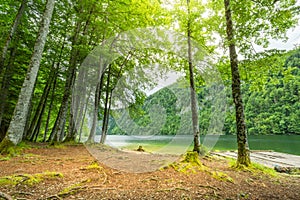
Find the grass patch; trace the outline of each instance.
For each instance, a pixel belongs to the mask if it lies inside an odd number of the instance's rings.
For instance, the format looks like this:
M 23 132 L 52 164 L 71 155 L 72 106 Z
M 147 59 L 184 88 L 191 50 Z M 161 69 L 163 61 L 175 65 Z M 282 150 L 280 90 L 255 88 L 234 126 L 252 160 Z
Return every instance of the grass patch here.
M 44 179 L 53 178 L 60 178 L 64 176 L 60 173 L 54 172 L 45 172 L 43 173 L 39 173 L 31 175 L 29 174 L 23 174 L 8 176 L 0 177 L 0 185 L 11 185 L 13 186 L 21 184 L 26 185 L 32 185 L 37 184 L 44 180 Z
M 188 151 L 183 157 L 183 158 L 180 162 L 176 162 L 169 165 L 170 168 L 171 166 L 174 170 L 187 174 L 192 173 L 196 173 L 199 171 L 205 171 L 206 169 L 206 167 L 200 161 L 198 153 L 196 152 Z
M 214 178 L 218 180 L 223 181 L 234 183 L 234 182 L 233 178 L 232 178 L 225 173 L 224 172 L 212 171 L 208 173 Z
M 98 163 L 96 161 L 91 164 L 85 167 L 82 167 L 79 169 L 84 170 L 94 170 L 92 169 L 100 170 L 103 168 L 101 167 L 100 167 Z
M 13 156 L 20 155 L 23 150 L 33 148 L 30 145 L 25 142 L 22 142 L 17 145 L 16 145 L 7 139 L 5 137 L 2 142 L 0 144 L 0 154 L 4 155 Z
M 0 155 L 0 161 L 7 161 L 11 159 L 11 157 L 9 156 L 4 156 Z
M 277 177 L 278 175 L 278 174 L 274 169 L 270 168 L 258 163 L 252 162 L 250 166 L 248 167 L 242 165 L 238 167 L 236 165 L 236 160 L 232 158 L 227 158 L 228 161 L 229 159 L 229 164 L 231 168 L 236 169 L 234 170 L 248 171 L 255 174 L 260 173 L 262 173 L 269 176 L 273 177 Z
M 65 188 L 60 192 L 58 194 L 59 197 L 63 197 L 63 198 L 68 196 L 71 195 L 75 194 L 81 191 L 86 189 L 87 186 L 84 186 L 84 184 L 90 182 L 91 180 L 89 179 L 85 179 L 87 180 L 84 180 L 78 183 L 72 184 L 72 185 Z

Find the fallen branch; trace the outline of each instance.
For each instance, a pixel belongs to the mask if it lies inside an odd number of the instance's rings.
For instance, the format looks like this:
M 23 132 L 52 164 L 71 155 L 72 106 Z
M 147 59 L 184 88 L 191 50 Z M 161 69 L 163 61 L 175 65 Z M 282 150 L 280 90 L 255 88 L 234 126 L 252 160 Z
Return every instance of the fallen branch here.
M 116 188 L 104 188 L 100 186 L 96 187 L 98 186 L 91 186 L 87 189 L 100 190 L 116 190 Z
M 52 199 L 56 199 L 60 200 L 64 199 L 62 198 L 57 195 L 52 195 L 50 196 L 45 198 L 45 200 Z
M 150 177 L 152 178 L 148 178 L 140 181 L 142 182 L 155 181 L 160 181 L 156 178 Z
M 197 185 L 200 187 L 207 188 L 215 190 L 220 190 L 220 189 L 212 186 L 206 185 Z
M 26 195 L 31 196 L 34 194 L 27 192 L 16 192 L 12 194 L 15 195 Z
M 13 200 L 13 197 L 5 193 L 1 192 L 0 193 L 0 197 L 5 199 L 6 200 Z
M 107 180 L 108 176 L 107 175 L 104 171 L 102 171 L 104 175 L 104 181 L 103 179 L 102 184 L 105 184 Z
M 70 189 L 68 189 L 70 190 L 66 192 L 62 192 L 57 195 L 60 197 L 65 197 L 73 194 L 83 190 L 87 188 L 87 186 L 77 186 L 79 187 L 74 187 Z
M 171 188 L 165 189 L 157 190 L 157 192 L 169 192 L 177 190 L 181 190 L 189 192 L 190 190 L 185 188 L 175 187 L 176 188 Z

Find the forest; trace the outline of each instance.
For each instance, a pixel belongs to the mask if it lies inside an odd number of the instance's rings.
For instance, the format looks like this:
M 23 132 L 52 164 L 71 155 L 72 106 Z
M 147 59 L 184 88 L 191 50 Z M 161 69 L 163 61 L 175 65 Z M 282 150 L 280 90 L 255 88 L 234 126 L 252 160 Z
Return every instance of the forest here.
M 291 42 L 288 31 L 299 30 L 300 0 L 97 0 L 0 0 L 0 180 L 0 199 L 183 199 L 300 199 L 299 182 L 300 160 L 296 153 L 252 150 L 248 143 L 250 137 L 284 137 L 294 149 L 299 148 L 293 138 L 300 137 L 300 54 L 299 33 Z M 123 149 L 108 145 L 108 137 L 173 136 L 171 143 L 165 144 L 156 141 L 153 145 L 172 153 L 158 153 L 138 143 L 132 148 Z M 235 151 L 208 151 L 206 144 L 215 144 L 220 135 L 235 137 Z M 292 47 L 286 48 L 279 46 L 274 47 L 274 41 L 279 41 L 283 44 L 291 43 Z M 185 145 L 175 139 L 188 135 Z M 208 135 L 219 136 L 210 140 Z M 258 161 L 262 157 L 269 162 Z M 176 154 L 181 147 L 184 151 Z
M 300 49 L 296 49 L 283 54 L 273 56 L 274 62 L 277 62 L 277 68 L 275 72 L 269 72 L 266 81 L 262 83 L 260 78 L 256 76 L 258 83 L 251 84 L 251 82 L 245 74 L 244 82 L 242 86 L 242 91 L 245 108 L 246 123 L 249 135 L 267 135 L 300 134 L 299 117 L 300 117 L 299 100 L 299 85 Z M 159 133 L 163 135 L 175 135 L 178 129 L 180 120 L 180 114 L 176 108 L 176 96 L 168 88 L 164 88 L 145 98 L 144 102 L 132 106 L 132 113 L 148 113 L 152 104 L 158 104 L 163 106 L 166 110 L 167 119 Z M 200 134 L 206 135 L 208 130 L 212 103 L 211 98 L 207 97 L 209 91 L 203 86 L 199 85 L 197 89 L 199 108 L 199 119 Z M 230 86 L 226 86 L 227 101 L 227 109 L 225 117 L 225 122 L 222 134 L 227 135 L 236 133 L 234 106 L 230 90 Z M 110 134 L 123 134 L 122 129 L 119 128 L 112 117 L 108 132 Z M 149 123 L 149 117 L 139 117 L 141 114 L 134 117 L 137 124 L 145 124 Z M 252 65 L 248 61 L 244 61 L 241 65 Z M 242 68 L 241 73 L 249 73 L 243 69 Z M 139 134 L 139 131 L 137 130 L 135 134 Z M 97 132 L 100 136 L 101 131 Z M 259 60 L 258 62 L 267 62 Z M 231 80 L 224 80 L 228 82 Z
M 76 142 L 85 136 L 90 143 L 95 143 L 95 135 L 101 135 L 101 143 L 105 143 L 106 134 L 124 134 L 124 130 L 117 125 L 114 116 L 118 115 L 116 98 L 128 107 L 129 115 L 139 127 L 151 124 L 150 108 L 153 102 L 160 103 L 166 112 L 165 123 L 155 129 L 161 135 L 172 135 L 178 130 L 181 118 L 174 94 L 166 87 L 149 96 L 144 89 L 157 84 L 149 74 L 165 76 L 172 70 L 183 75 L 180 81 L 190 88 L 191 117 L 192 125 L 189 134 L 194 134 L 194 150 L 199 152 L 199 137 L 208 133 L 210 118 L 216 117 L 216 109 L 211 101 L 216 98 L 208 91 L 209 84 L 206 77 L 217 77 L 207 66 L 204 73 L 197 69 L 197 59 L 208 59 L 209 64 L 215 68 L 221 78 L 226 106 L 223 129 L 217 133 L 237 135 L 240 155 L 246 155 L 247 135 L 290 134 L 300 134 L 299 119 L 299 68 L 300 50 L 296 43 L 293 50 L 267 49 L 271 39 L 287 40 L 286 34 L 288 30 L 297 26 L 300 10 L 295 1 L 248 1 L 244 3 L 228 0 L 192 1 L 194 0 L 167 2 L 161 1 L 123 0 L 111 1 L 103 0 L 53 1 L 1 1 L 1 38 L 0 42 L 2 51 L 0 66 L 0 131 L 1 151 L 11 144 L 16 145 L 22 141 L 43 142 Z M 161 32 L 154 33 L 149 27 L 162 27 L 176 33 L 171 40 Z M 119 42 L 137 36 L 141 37 L 130 42 L 137 44 L 129 47 Z M 91 55 L 95 57 L 95 61 L 86 61 Z M 159 70 L 150 66 L 154 63 L 160 66 Z M 98 65 L 95 69 L 84 68 L 88 66 Z M 162 121 L 158 114 L 155 121 Z M 144 48 L 135 47 L 142 43 Z

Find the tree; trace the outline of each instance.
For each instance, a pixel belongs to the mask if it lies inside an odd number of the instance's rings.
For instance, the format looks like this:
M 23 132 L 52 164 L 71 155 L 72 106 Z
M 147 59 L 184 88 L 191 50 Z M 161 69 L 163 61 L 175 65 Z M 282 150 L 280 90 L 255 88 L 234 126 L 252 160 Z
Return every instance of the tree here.
M 0 78 L 3 71 L 3 73 L 2 80 L 0 86 L 1 86 L 0 91 L 0 129 L 2 126 L 3 119 L 4 117 L 5 109 L 7 106 L 7 100 L 9 93 L 9 88 L 11 79 L 14 71 L 12 66 L 16 52 L 16 47 L 11 47 L 10 58 L 8 59 L 8 51 L 17 30 L 21 22 L 22 17 L 26 9 L 27 5 L 27 0 L 23 0 L 18 10 L 18 12 L 16 16 L 15 17 L 14 21 L 6 39 L 5 42 L 0 59 Z M 0 140 L 1 142 L 4 136 L 0 132 Z M 6 60 L 8 60 L 9 61 L 7 63 Z
M 0 58 L 0 73 L 1 75 L 3 68 L 4 70 L 4 65 L 7 55 L 8 49 L 13 38 L 19 25 L 21 21 L 21 19 L 27 6 L 27 0 L 23 0 L 21 4 L 19 9 L 12 26 L 7 38 L 5 42 L 5 44 L 2 50 L 2 54 Z M 1 124 L 1 120 L 0 118 L 0 122 Z
M 187 28 L 188 48 L 188 58 L 189 74 L 190 88 L 191 102 L 192 120 L 194 139 L 194 146 L 193 151 L 195 151 L 198 153 L 200 153 L 200 142 L 199 125 L 198 114 L 197 97 L 195 89 L 194 76 L 194 67 L 192 61 L 192 55 L 191 36 L 192 32 L 191 28 L 190 9 L 190 0 L 187 0 L 188 17 L 187 24 Z
M 236 113 L 237 138 L 238 148 L 238 152 L 237 165 L 242 165 L 249 166 L 251 162 L 250 161 L 250 153 L 248 145 L 247 137 L 245 120 L 243 103 L 241 91 L 240 75 L 238 65 L 238 61 L 234 39 L 234 32 L 230 4 L 230 0 L 224 0 L 225 11 L 226 21 L 226 27 L 227 39 L 229 43 L 230 65 L 231 65 L 232 87 L 232 96 L 234 101 Z
M 244 1 L 224 0 L 226 23 L 226 29 L 227 39 L 229 47 L 231 67 L 232 83 L 232 91 L 234 102 L 236 106 L 236 116 L 238 144 L 240 159 L 237 160 L 237 165 L 242 164 L 248 165 L 247 150 L 246 142 L 247 142 L 244 116 L 243 105 L 240 89 L 240 77 L 236 49 L 237 47 L 240 54 L 250 60 L 256 52 L 253 47 L 253 43 L 266 47 L 269 45 L 269 39 L 280 39 L 285 38 L 286 30 L 297 23 L 297 19 L 296 14 L 299 13 L 299 7 L 295 6 L 295 1 L 288 1 L 280 2 L 271 0 L 267 1 L 253 1 L 255 0 Z M 269 71 L 260 66 L 256 66 L 256 74 L 264 74 Z M 268 66 L 268 62 L 263 65 Z M 234 21 L 235 27 L 233 24 Z
M 35 45 L 32 57 L 31 58 L 31 62 L 19 96 L 18 102 L 15 108 L 14 114 L 6 135 L 5 139 L 1 143 L 0 151 L 5 150 L 6 147 L 10 145 L 17 145 L 22 139 L 25 127 L 28 111 L 29 106 L 32 96 L 35 85 L 36 80 L 39 69 L 46 40 L 49 29 L 55 2 L 55 0 L 47 0 L 46 7 L 41 23 L 38 36 Z

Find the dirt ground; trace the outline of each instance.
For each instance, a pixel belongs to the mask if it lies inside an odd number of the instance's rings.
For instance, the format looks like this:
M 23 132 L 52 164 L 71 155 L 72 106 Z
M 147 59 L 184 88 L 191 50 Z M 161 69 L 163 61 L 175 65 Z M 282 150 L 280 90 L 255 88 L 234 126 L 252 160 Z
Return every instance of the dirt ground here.
M 211 172 L 193 170 L 180 172 L 171 167 L 169 167 L 150 172 L 138 173 L 125 172 L 121 170 L 114 169 L 103 164 L 100 159 L 94 154 L 114 156 L 110 151 L 106 151 L 100 148 L 96 148 L 92 149 L 93 153 L 82 145 L 71 145 L 63 147 L 52 147 L 42 146 L 26 149 L 20 156 L 9 158 L 0 155 L 0 196 L 6 194 L 16 199 L 22 200 L 29 199 L 139 199 L 220 199 L 224 200 L 243 199 L 271 200 L 276 199 L 280 200 L 285 199 L 300 200 L 300 177 L 279 174 L 278 176 L 274 177 L 258 172 L 242 171 L 237 171 L 229 166 L 229 161 L 223 158 L 213 157 L 201 158 L 201 161 Z M 56 172 L 52 175 L 44 176 L 37 181 L 28 182 L 28 174 L 34 175 L 39 174 L 50 174 L 50 172 Z M 17 177 L 19 181 L 13 185 L 8 185 L 4 180 L 10 180 L 12 176 Z M 225 174 L 232 178 L 230 180 L 220 178 Z M 215 178 L 212 174 L 217 174 L 222 175 Z M 121 161 L 115 165 L 122 165 Z

